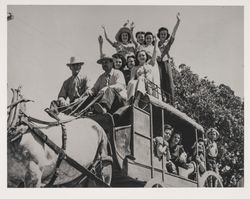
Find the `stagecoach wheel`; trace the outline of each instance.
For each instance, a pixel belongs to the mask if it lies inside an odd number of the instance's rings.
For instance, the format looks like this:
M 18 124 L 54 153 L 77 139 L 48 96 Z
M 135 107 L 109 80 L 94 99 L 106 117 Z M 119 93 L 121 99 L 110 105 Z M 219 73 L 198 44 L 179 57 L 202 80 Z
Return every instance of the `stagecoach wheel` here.
M 199 183 L 199 187 L 223 187 L 222 180 L 221 182 L 221 177 L 216 173 L 212 171 L 208 171 L 204 173 L 200 178 Z
M 163 188 L 164 186 L 164 185 L 161 178 L 154 178 L 150 180 L 145 184 L 146 185 L 143 187 L 151 188 L 149 187 L 154 188 Z
M 104 161 L 102 162 L 103 168 L 101 174 L 102 179 L 105 183 L 109 185 L 111 184 L 112 176 L 112 162 L 110 161 Z
M 100 162 L 96 165 L 94 174 L 100 179 L 108 185 L 110 186 L 112 178 L 112 161 L 105 160 L 101 162 Z M 85 186 L 90 187 L 101 187 L 104 185 L 102 184 L 97 182 L 93 179 L 88 179 L 87 185 Z

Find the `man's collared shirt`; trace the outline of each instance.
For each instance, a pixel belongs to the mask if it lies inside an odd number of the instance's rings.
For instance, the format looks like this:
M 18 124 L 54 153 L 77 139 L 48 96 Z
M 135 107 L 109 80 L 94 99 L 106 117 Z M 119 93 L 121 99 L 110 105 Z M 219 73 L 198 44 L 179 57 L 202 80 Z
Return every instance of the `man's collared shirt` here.
M 108 74 L 105 73 L 101 74 L 95 83 L 92 89 L 91 89 L 94 93 L 95 95 L 103 88 L 107 86 L 110 86 L 114 88 L 119 92 L 123 90 L 126 86 L 125 79 L 123 74 L 120 70 L 114 69 L 113 68 L 109 74 Z
M 76 77 L 72 76 L 66 80 L 65 80 L 57 98 L 62 97 L 65 99 L 69 98 L 70 100 L 70 102 L 72 102 L 76 99 L 78 98 L 87 90 L 88 86 L 88 81 L 86 76 L 83 76 L 78 74 Z

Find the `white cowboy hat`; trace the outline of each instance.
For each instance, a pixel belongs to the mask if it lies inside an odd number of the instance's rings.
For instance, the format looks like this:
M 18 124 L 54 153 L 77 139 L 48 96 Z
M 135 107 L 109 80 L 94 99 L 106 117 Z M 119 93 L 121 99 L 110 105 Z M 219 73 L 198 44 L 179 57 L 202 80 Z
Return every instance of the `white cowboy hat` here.
M 101 63 L 105 60 L 109 60 L 113 62 L 113 58 L 105 55 L 104 55 L 98 60 L 97 61 L 98 64 L 103 64 Z
M 77 60 L 76 59 L 73 55 L 70 59 L 70 63 L 65 64 L 68 66 L 69 66 L 77 64 L 79 64 L 83 65 L 84 63 L 85 62 L 81 62 Z

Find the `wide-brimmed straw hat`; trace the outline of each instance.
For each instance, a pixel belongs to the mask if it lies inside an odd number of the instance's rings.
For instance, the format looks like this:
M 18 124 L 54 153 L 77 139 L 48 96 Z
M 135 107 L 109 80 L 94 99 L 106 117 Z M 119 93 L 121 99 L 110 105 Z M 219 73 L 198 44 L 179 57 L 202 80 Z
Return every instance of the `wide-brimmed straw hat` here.
M 213 132 L 217 133 L 216 134 L 216 139 L 218 139 L 219 135 L 220 135 L 218 131 L 214 128 L 209 128 L 206 132 L 206 136 L 207 138 L 209 134 Z
M 131 39 L 131 32 L 129 28 L 127 27 L 124 27 L 120 28 L 118 32 L 117 32 L 115 37 L 116 41 L 121 42 L 122 42 L 121 39 L 121 37 L 120 37 L 122 33 L 128 33 L 128 34 Z
M 105 55 L 104 55 L 98 60 L 97 61 L 98 64 L 103 64 L 101 63 L 105 60 L 109 60 L 113 62 L 113 58 Z
M 70 63 L 65 64 L 68 66 L 69 66 L 77 64 L 79 64 L 83 65 L 84 63 L 85 62 L 81 62 L 77 60 L 73 55 L 70 59 Z

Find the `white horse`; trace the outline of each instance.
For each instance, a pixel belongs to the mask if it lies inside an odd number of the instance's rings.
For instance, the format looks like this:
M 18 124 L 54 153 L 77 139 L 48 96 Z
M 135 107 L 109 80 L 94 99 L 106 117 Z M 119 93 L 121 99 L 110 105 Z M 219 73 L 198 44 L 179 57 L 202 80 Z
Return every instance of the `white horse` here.
M 49 182 L 54 173 L 58 156 L 51 148 L 47 146 L 41 138 L 35 134 L 33 129 L 26 123 L 20 122 L 25 115 L 19 113 L 22 108 L 23 110 L 23 101 L 18 100 L 18 91 L 14 95 L 13 106 L 10 106 L 8 121 L 8 137 L 10 137 L 8 144 L 8 186 L 13 187 L 21 183 L 26 187 L 40 187 Z M 112 170 L 112 160 L 108 154 L 108 141 L 104 130 L 98 123 L 91 119 L 87 118 L 77 118 L 69 117 L 71 121 L 64 124 L 64 128 L 67 132 L 66 147 L 65 153 L 79 164 L 85 167 L 90 167 L 99 161 L 101 168 L 100 172 L 102 180 L 107 184 L 111 184 Z M 78 170 L 70 165 L 66 160 L 63 160 L 59 168 L 58 176 L 54 183 L 55 184 L 62 184 L 73 180 L 82 175 L 82 173 Z M 43 129 L 39 129 L 51 139 L 57 146 L 62 147 L 62 127 L 59 125 Z M 60 115 L 59 119 L 63 119 Z M 20 102 L 15 104 L 15 101 Z

